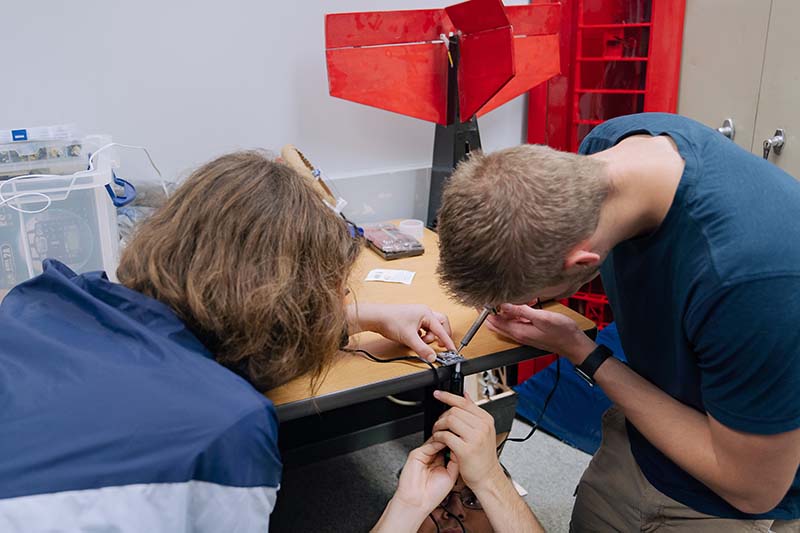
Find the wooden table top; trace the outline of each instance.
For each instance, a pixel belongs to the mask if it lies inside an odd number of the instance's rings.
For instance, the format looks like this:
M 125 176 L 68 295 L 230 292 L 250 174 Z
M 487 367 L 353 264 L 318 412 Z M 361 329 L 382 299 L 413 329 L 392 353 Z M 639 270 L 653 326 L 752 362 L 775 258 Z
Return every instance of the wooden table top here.
M 267 396 L 274 402 L 282 421 L 430 384 L 434 381 L 430 368 L 422 363 L 410 362 L 381 364 L 372 362 L 357 354 L 343 353 L 330 369 L 312 398 L 308 377 L 301 377 L 267 392 Z M 352 275 L 350 285 L 355 302 L 384 303 L 422 303 L 448 316 L 456 346 L 479 312 L 450 300 L 439 284 L 435 273 L 439 255 L 438 235 L 425 228 L 424 240 L 425 252 L 422 256 L 386 261 L 370 249 L 363 250 Z M 470 361 L 462 366 L 465 374 L 474 373 L 531 358 L 545 353 L 529 347 L 523 347 L 482 327 L 461 354 Z M 364 348 L 379 358 L 411 354 L 410 350 L 368 331 L 355 336 L 350 346 Z M 416 273 L 411 285 L 363 281 L 369 271 L 376 268 L 410 270 Z M 597 327 L 590 320 L 561 304 L 545 304 L 545 309 L 561 313 L 574 319 L 584 331 L 591 332 Z M 497 354 L 507 355 L 493 363 L 489 358 Z

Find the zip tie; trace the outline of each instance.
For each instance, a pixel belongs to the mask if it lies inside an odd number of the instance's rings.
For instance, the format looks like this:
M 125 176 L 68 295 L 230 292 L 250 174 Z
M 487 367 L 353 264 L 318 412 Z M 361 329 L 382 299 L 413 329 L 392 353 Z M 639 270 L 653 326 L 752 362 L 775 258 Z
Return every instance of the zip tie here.
M 439 37 L 442 41 L 447 51 L 447 54 L 449 62 L 450 68 L 454 68 L 454 64 L 451 53 L 449 49 L 450 41 L 449 43 L 449 38 L 443 33 L 441 33 Z

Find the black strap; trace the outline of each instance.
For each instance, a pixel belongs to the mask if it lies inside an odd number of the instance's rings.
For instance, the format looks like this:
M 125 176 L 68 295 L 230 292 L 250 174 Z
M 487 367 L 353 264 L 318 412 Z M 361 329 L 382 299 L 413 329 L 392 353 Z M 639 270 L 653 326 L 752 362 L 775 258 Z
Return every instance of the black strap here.
M 581 364 L 575 367 L 575 370 L 581 378 L 582 378 L 591 386 L 595 386 L 594 376 L 597 370 L 613 353 L 606 345 L 599 344 L 586 358 Z

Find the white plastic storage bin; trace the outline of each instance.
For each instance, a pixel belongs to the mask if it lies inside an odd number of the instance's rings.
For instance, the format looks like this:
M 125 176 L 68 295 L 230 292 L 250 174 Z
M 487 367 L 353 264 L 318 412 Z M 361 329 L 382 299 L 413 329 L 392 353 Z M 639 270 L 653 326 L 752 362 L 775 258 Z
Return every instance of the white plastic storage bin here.
M 27 159 L 7 157 L 5 163 L 0 162 L 0 289 L 7 289 L 42 272 L 42 262 L 46 257 L 59 260 L 78 273 L 104 269 L 113 280 L 118 265 L 119 243 L 115 208 L 106 188 L 112 181 L 112 149 L 102 150 L 94 159 L 94 171 L 88 172 L 89 155 L 111 141 L 109 136 L 88 136 L 79 141 L 71 140 L 54 142 L 34 147 L 37 157 Z M 13 147 L 17 154 L 24 153 L 33 154 L 32 147 L 17 143 L 0 145 L 0 158 Z M 18 177 L 26 174 L 59 174 L 58 176 Z

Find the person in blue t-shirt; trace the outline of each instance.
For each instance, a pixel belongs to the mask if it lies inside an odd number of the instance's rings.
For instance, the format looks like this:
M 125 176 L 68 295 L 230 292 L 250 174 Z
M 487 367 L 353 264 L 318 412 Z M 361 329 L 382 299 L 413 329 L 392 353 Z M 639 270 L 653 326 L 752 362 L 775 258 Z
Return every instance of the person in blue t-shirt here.
M 350 235 L 345 221 L 326 206 L 312 184 L 293 170 L 255 151 L 225 155 L 197 169 L 152 217 L 144 222 L 123 252 L 115 284 L 100 272 L 77 275 L 58 261 L 45 260 L 43 274 L 13 288 L 0 307 L 0 531 L 127 531 L 172 532 L 267 531 L 281 478 L 277 415 L 271 402 L 261 392 L 308 373 L 315 385 L 350 334 L 369 329 L 406 345 L 430 361 L 434 357 L 433 340 L 454 351 L 447 318 L 423 305 L 346 304 L 348 277 L 361 247 Z M 431 510 L 450 488 L 432 498 Z
M 650 113 L 616 118 L 599 125 L 585 138 L 577 155 L 529 145 L 472 156 L 456 170 L 444 194 L 439 219 L 442 280 L 455 295 L 469 305 L 502 305 L 500 314 L 488 318 L 488 327 L 521 343 L 557 352 L 569 359 L 587 382 L 599 385 L 615 405 L 603 417 L 603 442 L 579 484 L 571 525 L 573 531 L 632 531 L 666 527 L 673 531 L 797 531 L 800 526 L 800 327 L 800 183 L 774 165 L 741 149 L 714 130 L 681 116 Z M 524 305 L 571 294 L 600 272 L 629 364 L 623 364 L 560 315 Z

